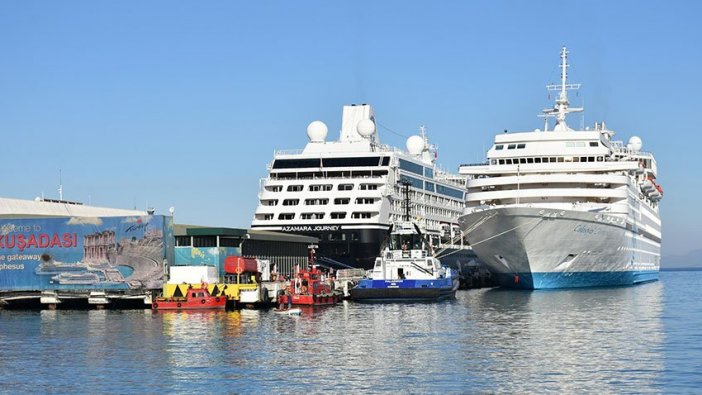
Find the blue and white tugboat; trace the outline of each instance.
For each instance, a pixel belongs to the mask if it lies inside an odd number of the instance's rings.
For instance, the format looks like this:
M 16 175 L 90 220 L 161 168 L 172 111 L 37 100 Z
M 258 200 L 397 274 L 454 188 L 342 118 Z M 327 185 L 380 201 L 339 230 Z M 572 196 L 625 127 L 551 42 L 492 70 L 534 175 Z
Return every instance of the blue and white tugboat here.
M 455 293 L 459 285 L 458 276 L 451 269 L 442 265 L 438 259 L 434 257 L 432 246 L 416 224 L 408 221 L 404 221 L 392 227 L 380 256 L 376 258 L 374 267 L 366 278 L 360 280 L 356 287 L 349 290 L 351 299 L 361 302 L 436 301 L 455 297 Z

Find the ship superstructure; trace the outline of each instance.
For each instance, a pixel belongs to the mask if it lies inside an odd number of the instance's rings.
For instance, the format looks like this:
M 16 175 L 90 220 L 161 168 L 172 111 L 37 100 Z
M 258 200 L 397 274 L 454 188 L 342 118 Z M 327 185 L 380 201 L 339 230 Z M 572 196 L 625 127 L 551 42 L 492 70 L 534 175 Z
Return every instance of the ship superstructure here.
M 269 176 L 261 180 L 258 205 L 252 223 L 252 228 L 310 235 L 320 239 L 317 255 L 322 262 L 343 267 L 371 268 L 391 223 L 402 220 L 404 202 L 399 182 L 408 183 L 413 217 L 433 238 L 432 242 L 445 254 L 454 253 L 446 248 L 459 247 L 462 241 L 457 220 L 465 208 L 465 178 L 442 170 L 435 164 L 436 148 L 429 143 L 423 127 L 420 135 L 411 136 L 407 141 L 407 151 L 380 144 L 374 114 L 370 105 L 344 105 L 340 136 L 337 141 L 327 141 L 328 127 L 320 121 L 311 122 L 307 130 L 309 141 L 302 151 L 277 151 L 268 167 Z M 461 259 L 459 254 L 452 254 L 451 259 Z
M 579 88 L 579 84 L 567 84 L 567 52 L 565 46 L 561 52 L 561 83 L 547 88 L 558 92 L 554 107 L 543 111 L 544 129 L 521 133 L 502 133 L 495 136 L 494 144 L 487 154 L 487 162 L 475 165 L 461 165 L 459 172 L 468 177 L 466 212 L 460 219 L 462 229 L 477 255 L 498 278 L 501 285 L 522 288 L 551 288 L 629 284 L 658 279 L 660 259 L 661 225 L 658 206 L 664 192 L 657 181 L 657 165 L 653 154 L 642 151 L 642 139 L 633 135 L 626 144 L 613 139 L 615 133 L 607 128 L 604 122 L 596 122 L 593 129 L 573 130 L 566 124 L 566 114 L 584 110 L 570 107 L 566 91 Z M 555 126 L 549 131 L 549 121 L 555 117 Z

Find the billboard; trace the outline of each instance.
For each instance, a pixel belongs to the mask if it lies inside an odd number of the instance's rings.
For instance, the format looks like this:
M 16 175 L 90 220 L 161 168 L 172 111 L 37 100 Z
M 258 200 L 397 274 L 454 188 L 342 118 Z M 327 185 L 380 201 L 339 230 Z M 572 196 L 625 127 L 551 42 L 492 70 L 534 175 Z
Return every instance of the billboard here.
M 165 268 L 173 259 L 173 240 L 172 217 L 150 215 L 148 216 L 45 218 L 19 219 L 0 219 L 0 291 L 72 290 L 110 290 L 153 289 L 162 287 Z

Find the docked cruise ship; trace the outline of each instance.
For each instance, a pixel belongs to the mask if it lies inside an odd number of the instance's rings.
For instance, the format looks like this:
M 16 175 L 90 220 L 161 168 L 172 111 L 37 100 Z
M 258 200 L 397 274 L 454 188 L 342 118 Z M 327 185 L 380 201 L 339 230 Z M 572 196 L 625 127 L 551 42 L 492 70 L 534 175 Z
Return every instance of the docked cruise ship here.
M 569 106 L 567 91 L 581 86 L 567 83 L 567 52 L 565 46 L 561 52 L 561 83 L 546 88 L 558 92 L 554 107 L 543 111 L 544 129 L 520 133 L 502 133 L 495 136 L 494 144 L 487 154 L 487 162 L 476 165 L 462 165 L 458 171 L 468 177 L 466 210 L 459 220 L 463 231 L 478 257 L 486 264 L 502 286 L 529 289 L 624 285 L 657 280 L 659 271 L 661 236 L 659 205 L 663 191 L 657 180 L 657 165 L 653 154 L 642 151 L 642 139 L 633 135 L 626 144 L 613 139 L 615 133 L 602 122 L 596 122 L 593 129 L 573 130 L 566 123 L 567 114 L 584 110 Z M 549 131 L 549 118 L 555 118 L 555 126 Z
M 302 151 L 277 151 L 268 167 L 268 177 L 261 180 L 258 205 L 252 223 L 252 228 L 309 235 L 320 238 L 317 255 L 321 262 L 338 267 L 371 268 L 391 224 L 402 220 L 404 205 L 411 204 L 413 217 L 432 238 L 440 259 L 453 267 L 468 264 L 467 260 L 476 260 L 471 250 L 463 248 L 458 219 L 465 207 L 465 177 L 443 171 L 435 163 L 437 149 L 429 143 L 422 127 L 420 135 L 411 136 L 407 141 L 407 151 L 380 144 L 372 107 L 364 104 L 344 106 L 339 141 L 327 141 L 328 127 L 320 121 L 311 122 L 307 130 L 309 141 Z M 404 200 L 402 183 L 410 191 Z

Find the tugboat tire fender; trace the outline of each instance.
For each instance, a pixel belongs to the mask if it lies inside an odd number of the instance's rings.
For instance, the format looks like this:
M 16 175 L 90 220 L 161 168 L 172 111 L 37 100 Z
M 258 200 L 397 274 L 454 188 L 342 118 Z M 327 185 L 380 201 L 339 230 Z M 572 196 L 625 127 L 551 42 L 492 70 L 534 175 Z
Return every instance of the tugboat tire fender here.
M 152 307 L 155 309 L 158 309 L 158 303 L 153 303 Z
M 203 299 L 202 301 L 201 299 L 201 304 L 205 304 L 206 302 L 207 301 Z
M 180 308 L 182 306 L 181 303 L 177 303 L 177 307 Z

